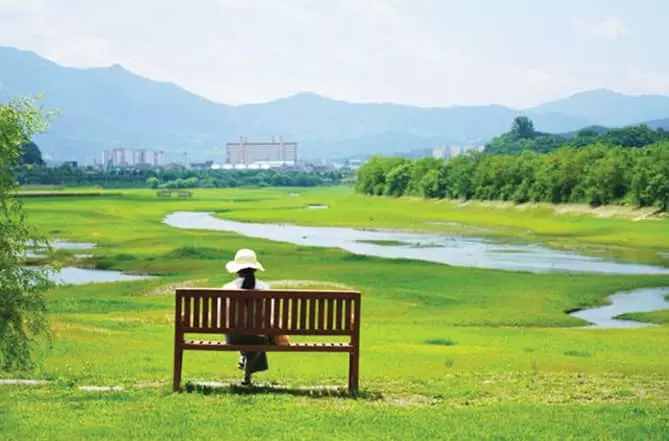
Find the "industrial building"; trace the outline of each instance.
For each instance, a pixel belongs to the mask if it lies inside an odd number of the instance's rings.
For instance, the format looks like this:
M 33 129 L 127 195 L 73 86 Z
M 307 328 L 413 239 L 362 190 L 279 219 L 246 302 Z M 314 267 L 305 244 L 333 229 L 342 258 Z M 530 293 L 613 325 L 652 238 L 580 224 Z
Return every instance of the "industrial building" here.
M 158 167 L 164 165 L 164 152 L 160 151 L 142 150 L 131 150 L 123 148 L 114 148 L 116 149 L 108 150 L 103 152 L 103 167 L 124 167 L 145 166 Z
M 226 163 L 235 166 L 240 165 L 267 164 L 296 166 L 298 158 L 298 146 L 297 142 L 286 142 L 282 138 L 276 139 L 266 142 L 249 142 L 247 138 L 241 138 L 236 142 L 230 142 L 226 143 Z

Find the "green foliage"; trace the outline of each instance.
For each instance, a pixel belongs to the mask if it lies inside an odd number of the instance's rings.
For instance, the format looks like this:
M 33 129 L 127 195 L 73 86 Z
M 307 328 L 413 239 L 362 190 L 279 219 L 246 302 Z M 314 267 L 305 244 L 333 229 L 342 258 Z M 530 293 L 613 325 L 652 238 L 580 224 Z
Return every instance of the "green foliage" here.
M 72 187 L 79 186 L 100 186 L 108 188 L 133 187 L 165 188 L 169 189 L 190 188 L 269 187 L 306 187 L 335 185 L 340 184 L 346 175 L 338 171 L 314 171 L 310 172 L 300 171 L 268 170 L 202 170 L 168 169 L 164 170 L 150 169 L 121 169 L 101 170 L 93 167 L 79 168 L 64 165 L 59 167 L 47 167 L 25 166 L 15 169 L 15 176 L 21 185 L 63 185 Z
M 411 179 L 413 168 L 413 164 L 408 162 L 407 163 L 403 163 L 391 169 L 388 173 L 386 181 L 385 194 L 390 196 L 394 196 L 398 197 L 403 195 L 407 190 Z
M 554 135 L 535 131 L 531 120 L 526 117 L 518 117 L 514 122 L 510 131 L 493 139 L 486 146 L 484 151 L 488 154 L 519 154 L 525 151 L 531 151 L 539 153 L 549 153 L 561 147 L 571 147 L 580 148 L 595 144 L 600 144 L 610 146 L 631 147 L 638 148 L 664 141 L 669 141 L 669 133 L 661 129 L 654 130 L 645 125 L 618 129 L 590 128 L 583 129 L 575 134 L 561 135 Z
M 441 161 L 432 157 L 427 157 L 416 160 L 413 166 L 412 173 L 407 194 L 418 195 L 422 195 L 421 183 L 424 176 L 431 170 L 440 168 Z
M 537 134 L 534 128 L 533 122 L 529 118 L 525 116 L 519 116 L 514 119 L 510 133 L 513 138 L 518 140 L 521 139 L 529 139 L 534 138 Z
M 22 147 L 33 134 L 45 128 L 45 122 L 42 114 L 34 108 L 30 100 L 14 101 L 0 105 L 0 187 L 0 370 L 28 369 L 32 366 L 31 347 L 31 337 L 48 334 L 48 328 L 45 318 L 45 306 L 41 292 L 51 285 L 44 270 L 31 270 L 24 267 L 22 260 L 27 250 L 32 247 L 48 248 L 48 244 L 37 235 L 35 231 L 26 224 L 21 202 L 10 195 L 19 187 L 13 175 L 13 170 L 22 160 Z
M 403 164 L 411 163 L 408 159 L 381 157 L 377 156 L 372 158 L 361 167 L 358 172 L 358 178 L 356 182 L 356 189 L 362 193 L 374 195 L 381 195 L 385 194 L 387 188 L 386 183 L 387 177 L 394 168 Z M 404 176 L 400 176 L 399 173 L 393 179 L 404 179 Z M 399 182 L 391 183 L 391 188 L 394 188 Z
M 359 192 L 367 194 L 380 194 L 376 191 L 380 182 L 386 185 L 386 193 L 395 196 L 416 194 L 428 198 L 449 198 L 514 201 L 518 203 L 531 202 L 549 202 L 553 203 L 584 202 L 594 206 L 613 204 L 633 203 L 639 206 L 655 206 L 664 211 L 669 207 L 669 142 L 663 142 L 640 149 L 595 145 L 579 148 L 565 147 L 543 155 L 526 150 L 520 155 L 498 155 L 470 154 L 447 161 L 430 159 L 420 159 L 413 164 L 402 162 L 389 169 L 390 162 L 383 162 L 383 158 L 376 158 L 371 167 L 361 167 L 358 172 L 358 183 L 370 183 L 356 186 Z
M 22 146 L 22 163 L 32 165 L 44 165 L 44 163 L 41 152 L 37 145 L 33 142 L 29 141 Z
M 159 187 L 160 185 L 160 181 L 157 177 L 153 176 L 147 178 L 146 183 L 150 188 L 155 189 Z

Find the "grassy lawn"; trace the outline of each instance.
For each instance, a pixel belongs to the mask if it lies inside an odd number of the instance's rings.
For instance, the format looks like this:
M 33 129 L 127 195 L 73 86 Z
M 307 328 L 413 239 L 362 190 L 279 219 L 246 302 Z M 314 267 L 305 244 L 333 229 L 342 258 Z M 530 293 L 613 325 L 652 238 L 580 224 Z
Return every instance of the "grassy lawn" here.
M 669 286 L 669 276 L 625 276 L 536 274 L 463 268 L 422 262 L 354 256 L 340 250 L 305 247 L 242 237 L 233 233 L 180 230 L 163 226 L 161 218 L 176 210 L 204 210 L 235 220 L 413 229 L 470 233 L 546 241 L 563 246 L 575 243 L 628 260 L 658 262 L 658 253 L 669 251 L 669 220 L 636 221 L 619 217 L 602 218 L 579 214 L 556 215 L 552 208 L 516 209 L 405 199 L 368 198 L 355 195 L 343 188 L 305 190 L 196 190 L 191 200 L 157 198 L 153 190 L 124 191 L 124 195 L 95 198 L 31 198 L 24 201 L 30 220 L 53 237 L 98 243 L 86 265 L 159 275 L 155 280 L 58 288 L 47 295 L 54 336 L 51 349 L 39 346 L 39 368 L 21 376 L 51 380 L 45 386 L 0 386 L 0 440 L 111 439 L 247 439 L 253 435 L 274 439 L 300 439 L 665 440 L 669 435 L 669 326 L 626 330 L 581 329 L 583 322 L 564 313 L 570 309 L 600 304 L 613 292 L 648 286 Z M 341 354 L 270 354 L 270 371 L 257 375 L 257 381 L 271 387 L 250 392 L 226 388 L 170 395 L 173 325 L 173 289 L 177 285 L 220 286 L 231 278 L 222 268 L 240 246 L 254 248 L 267 269 L 262 280 L 307 280 L 314 288 L 334 283 L 363 291 L 361 375 L 362 398 L 354 400 L 319 391 L 315 386 L 345 386 L 347 359 Z M 190 352 L 185 354 L 184 381 L 239 381 L 235 354 Z M 124 386 L 117 392 L 83 392 L 80 385 Z M 642 315 L 666 324 L 666 311 Z M 307 204 L 326 204 L 329 210 L 305 210 Z

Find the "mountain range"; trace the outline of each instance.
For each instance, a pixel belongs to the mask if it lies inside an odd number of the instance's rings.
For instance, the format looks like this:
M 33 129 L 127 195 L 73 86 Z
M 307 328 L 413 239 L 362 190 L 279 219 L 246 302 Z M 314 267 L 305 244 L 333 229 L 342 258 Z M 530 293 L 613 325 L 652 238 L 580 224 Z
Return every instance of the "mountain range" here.
M 215 102 L 187 91 L 174 84 L 155 81 L 139 76 L 119 66 L 81 69 L 61 66 L 32 52 L 9 47 L 0 47 L 0 96 L 44 95 L 43 106 L 60 111 L 48 132 L 35 139 L 46 155 L 56 160 L 77 160 L 89 162 L 100 157 L 103 150 L 117 147 L 162 150 L 174 159 L 186 152 L 192 160 L 224 158 L 224 143 L 243 136 L 255 141 L 280 136 L 300 142 L 300 156 L 306 158 L 331 158 L 419 150 L 444 144 L 479 145 L 508 130 L 514 117 L 522 114 L 531 117 L 538 131 L 562 133 L 593 125 L 617 127 L 648 121 L 651 127 L 669 126 L 669 96 L 630 96 L 607 90 L 589 91 L 527 109 L 515 109 L 499 105 L 480 106 L 418 107 L 387 103 L 352 103 L 331 99 L 312 93 L 302 93 L 266 103 L 233 106 Z

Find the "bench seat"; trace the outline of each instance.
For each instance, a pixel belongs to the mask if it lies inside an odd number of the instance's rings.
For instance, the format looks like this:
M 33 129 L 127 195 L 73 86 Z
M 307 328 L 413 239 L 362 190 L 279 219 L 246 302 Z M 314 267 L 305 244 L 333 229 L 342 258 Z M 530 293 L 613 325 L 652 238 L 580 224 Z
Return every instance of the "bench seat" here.
M 190 340 L 186 340 L 183 345 L 183 349 L 204 350 L 237 351 L 277 352 L 351 352 L 355 349 L 351 344 L 347 343 L 292 343 L 289 345 L 231 345 L 224 342 L 216 341 Z

